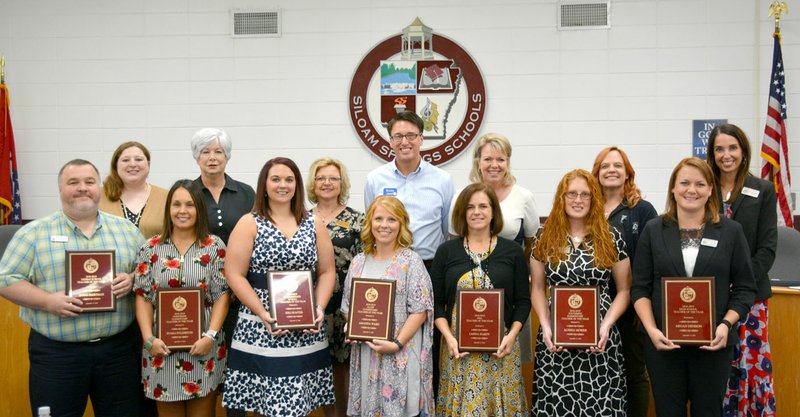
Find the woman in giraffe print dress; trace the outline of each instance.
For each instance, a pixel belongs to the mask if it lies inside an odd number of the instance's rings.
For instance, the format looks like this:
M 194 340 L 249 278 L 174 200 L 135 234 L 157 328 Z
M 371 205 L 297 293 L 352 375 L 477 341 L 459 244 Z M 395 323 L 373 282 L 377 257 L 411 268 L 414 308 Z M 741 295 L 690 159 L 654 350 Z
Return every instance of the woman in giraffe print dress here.
M 614 324 L 629 304 L 630 266 L 620 234 L 608 225 L 604 217 L 601 191 L 597 182 L 589 171 L 575 170 L 566 174 L 559 183 L 550 215 L 535 243 L 531 261 L 532 283 L 532 302 L 541 324 L 536 342 L 533 396 L 533 415 L 569 417 L 590 416 L 625 416 L 626 402 L 625 397 L 626 387 L 620 343 L 620 335 Z M 568 349 L 554 344 L 549 306 L 545 293 L 546 285 L 597 285 L 600 302 L 600 316 L 599 339 L 597 345 L 588 348 Z M 617 286 L 617 295 L 612 299 L 607 286 L 612 278 Z

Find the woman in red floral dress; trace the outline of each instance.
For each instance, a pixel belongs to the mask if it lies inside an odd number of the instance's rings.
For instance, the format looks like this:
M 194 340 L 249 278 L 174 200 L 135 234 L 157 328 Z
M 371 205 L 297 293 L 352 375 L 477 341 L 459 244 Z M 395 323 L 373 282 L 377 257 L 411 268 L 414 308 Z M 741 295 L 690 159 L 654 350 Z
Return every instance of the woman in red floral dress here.
M 216 391 L 224 377 L 227 354 L 221 327 L 228 308 L 227 284 L 223 275 L 225 244 L 216 236 L 209 234 L 207 216 L 201 192 L 191 180 L 179 180 L 170 189 L 167 200 L 164 231 L 148 240 L 139 251 L 134 286 L 136 296 L 136 315 L 144 341 L 142 380 L 147 397 L 157 400 L 159 416 L 214 416 Z M 156 297 L 159 288 L 198 288 L 203 288 L 203 315 L 204 331 L 188 351 L 175 352 L 170 350 L 164 341 L 156 337 L 156 320 L 158 316 Z

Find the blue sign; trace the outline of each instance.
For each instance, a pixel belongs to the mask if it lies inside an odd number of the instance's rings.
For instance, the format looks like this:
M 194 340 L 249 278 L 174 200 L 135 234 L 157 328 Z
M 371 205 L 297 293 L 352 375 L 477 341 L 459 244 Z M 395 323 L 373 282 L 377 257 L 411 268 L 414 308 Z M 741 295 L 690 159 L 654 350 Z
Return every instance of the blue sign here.
M 706 153 L 709 137 L 713 129 L 718 125 L 727 123 L 727 119 L 701 119 L 701 120 L 692 120 L 693 143 L 692 148 L 692 156 L 697 157 L 706 161 Z

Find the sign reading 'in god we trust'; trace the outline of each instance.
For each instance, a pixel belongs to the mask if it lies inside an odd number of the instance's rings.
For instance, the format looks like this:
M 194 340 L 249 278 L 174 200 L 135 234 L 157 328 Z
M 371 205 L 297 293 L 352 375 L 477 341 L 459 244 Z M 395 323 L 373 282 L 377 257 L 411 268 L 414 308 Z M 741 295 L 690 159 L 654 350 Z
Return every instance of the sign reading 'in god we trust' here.
M 383 41 L 369 51 L 358 66 L 352 80 L 348 101 L 350 118 L 360 140 L 377 156 L 389 162 L 394 158 L 387 131 L 388 121 L 402 111 L 413 111 L 424 120 L 423 134 L 424 140 L 421 150 L 422 158 L 435 165 L 446 163 L 462 152 L 477 135 L 486 113 L 487 98 L 483 79 L 477 65 L 465 50 L 448 38 L 435 34 L 417 18 L 399 34 Z

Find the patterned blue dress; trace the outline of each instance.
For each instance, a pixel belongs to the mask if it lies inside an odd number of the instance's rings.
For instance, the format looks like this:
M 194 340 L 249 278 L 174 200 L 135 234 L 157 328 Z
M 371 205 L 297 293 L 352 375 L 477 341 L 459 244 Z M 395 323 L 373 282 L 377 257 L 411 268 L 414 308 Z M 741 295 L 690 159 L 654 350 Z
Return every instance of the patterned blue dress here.
M 239 311 L 229 357 L 223 404 L 225 408 L 251 411 L 268 416 L 305 416 L 318 407 L 334 402 L 333 382 L 327 336 L 323 328 L 318 334 L 306 334 L 302 332 L 291 332 L 285 335 L 272 336 L 261 319 L 243 304 Z M 314 270 L 317 262 L 316 233 L 313 215 L 303 221 L 293 237 L 289 240 L 269 221 L 254 215 L 257 228 L 257 233 L 247 279 L 268 311 L 270 303 L 265 279 L 267 271 L 300 270 Z

